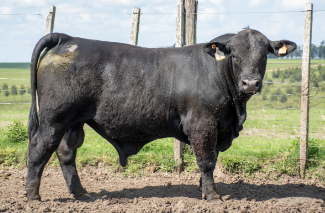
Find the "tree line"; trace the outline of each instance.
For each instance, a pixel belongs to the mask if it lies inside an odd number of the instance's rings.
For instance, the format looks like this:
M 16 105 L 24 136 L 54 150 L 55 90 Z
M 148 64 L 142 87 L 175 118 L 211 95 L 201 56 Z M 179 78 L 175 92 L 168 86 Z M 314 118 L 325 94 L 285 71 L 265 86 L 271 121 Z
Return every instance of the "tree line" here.
M 27 92 L 29 94 L 31 94 L 31 89 L 32 88 L 28 87 L 26 89 L 24 85 L 21 85 L 19 89 L 14 85 L 9 88 L 7 84 L 5 82 L 2 86 L 1 90 L 0 88 L 0 93 L 3 92 L 4 92 L 4 96 L 7 97 L 10 95 L 12 95 L 14 98 L 15 101 L 15 96 L 19 94 L 20 95 L 22 96 L 23 95 Z

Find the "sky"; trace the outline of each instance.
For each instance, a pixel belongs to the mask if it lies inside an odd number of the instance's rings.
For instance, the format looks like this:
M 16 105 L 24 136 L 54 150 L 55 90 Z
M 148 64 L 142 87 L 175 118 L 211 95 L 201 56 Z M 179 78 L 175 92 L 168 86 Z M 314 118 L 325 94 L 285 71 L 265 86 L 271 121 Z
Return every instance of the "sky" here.
M 35 45 L 45 32 L 46 19 L 51 5 L 56 6 L 56 14 L 54 32 L 65 33 L 72 36 L 100 40 L 125 43 L 129 43 L 131 22 L 131 14 L 134 7 L 139 7 L 141 11 L 138 46 L 147 47 L 155 47 L 172 46 L 175 42 L 176 20 L 176 9 L 180 0 L 52 0 L 0 0 L 0 62 L 29 62 Z M 205 43 L 220 35 L 227 33 L 236 33 L 248 26 L 263 33 L 269 39 L 274 41 L 284 39 L 291 40 L 302 46 L 303 37 L 304 13 L 305 3 L 309 2 L 313 3 L 314 9 L 312 43 L 318 46 L 325 37 L 325 0 L 319 0 L 204 0 L 198 0 L 197 43 Z M 286 12 L 284 13 L 273 13 L 275 12 Z

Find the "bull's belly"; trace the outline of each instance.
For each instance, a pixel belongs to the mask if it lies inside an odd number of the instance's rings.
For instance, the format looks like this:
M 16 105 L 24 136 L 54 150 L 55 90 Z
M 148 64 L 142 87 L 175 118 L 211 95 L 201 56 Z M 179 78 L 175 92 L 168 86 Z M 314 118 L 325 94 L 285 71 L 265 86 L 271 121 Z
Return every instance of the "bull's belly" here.
M 173 129 L 169 129 L 167 125 L 163 122 L 156 121 L 147 119 L 143 120 L 131 117 L 119 120 L 113 118 L 111 119 L 94 119 L 94 123 L 101 132 L 100 135 L 104 134 L 108 140 L 111 139 L 121 142 L 125 143 L 140 142 L 148 142 L 152 141 L 156 139 L 168 137 L 173 137 L 177 134 L 177 130 Z

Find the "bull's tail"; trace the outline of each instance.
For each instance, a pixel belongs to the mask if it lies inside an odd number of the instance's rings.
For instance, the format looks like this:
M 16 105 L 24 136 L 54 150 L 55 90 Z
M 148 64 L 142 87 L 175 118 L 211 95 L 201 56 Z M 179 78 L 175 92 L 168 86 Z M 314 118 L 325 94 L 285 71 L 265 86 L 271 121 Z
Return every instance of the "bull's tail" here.
M 37 87 L 37 72 L 39 61 L 41 60 L 40 57 L 43 51 L 44 51 L 43 56 L 47 51 L 45 50 L 48 50 L 59 44 L 64 34 L 52 33 L 54 34 L 49 34 L 40 39 L 38 43 L 36 45 L 33 51 L 30 67 L 31 81 L 31 91 L 32 101 L 29 115 L 28 130 L 29 143 L 28 146 L 29 147 L 33 137 L 36 133 L 39 127 L 39 122 L 37 108 L 37 93 L 36 95 Z M 28 158 L 29 152 L 28 150 L 27 158 Z

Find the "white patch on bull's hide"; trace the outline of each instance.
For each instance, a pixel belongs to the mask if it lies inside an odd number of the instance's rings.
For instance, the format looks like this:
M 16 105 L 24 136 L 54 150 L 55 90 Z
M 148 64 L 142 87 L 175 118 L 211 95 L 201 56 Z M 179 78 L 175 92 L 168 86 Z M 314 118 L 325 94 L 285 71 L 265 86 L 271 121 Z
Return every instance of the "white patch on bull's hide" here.
M 69 50 L 67 51 L 72 52 L 78 48 L 78 46 L 76 45 L 71 45 L 67 46 L 68 48 L 64 50 Z
M 226 58 L 223 52 L 218 49 L 220 48 L 216 47 L 216 51 L 215 56 L 216 60 L 218 61 L 222 60 Z

